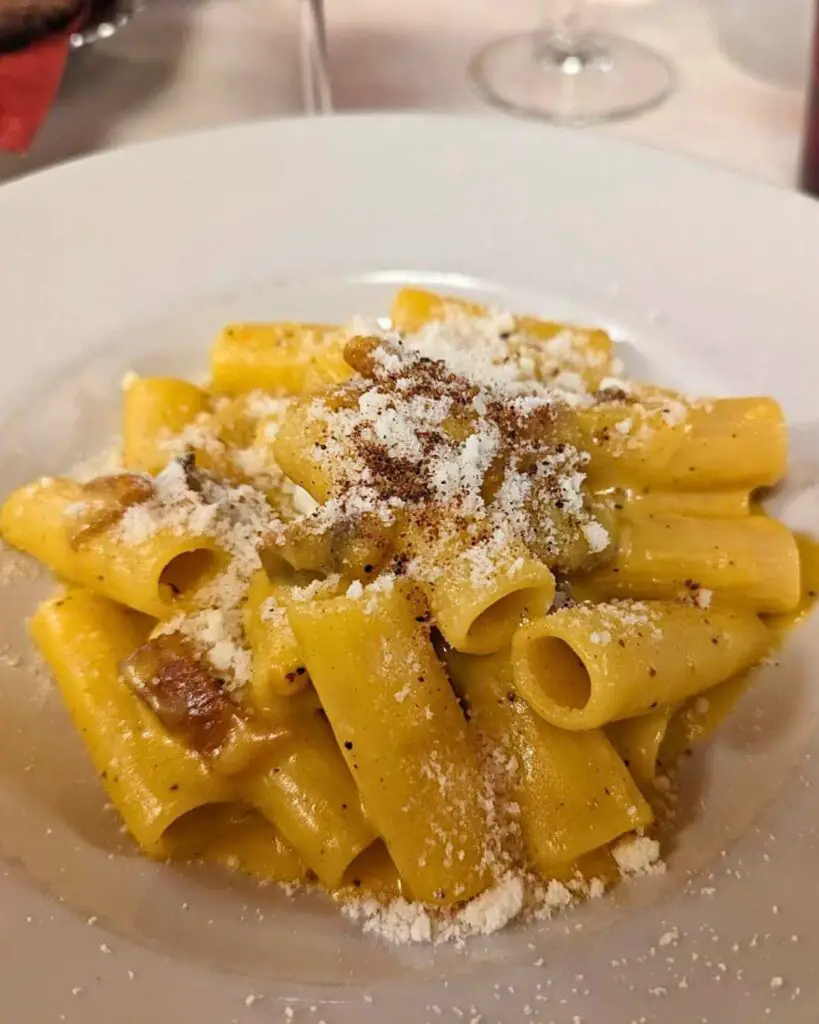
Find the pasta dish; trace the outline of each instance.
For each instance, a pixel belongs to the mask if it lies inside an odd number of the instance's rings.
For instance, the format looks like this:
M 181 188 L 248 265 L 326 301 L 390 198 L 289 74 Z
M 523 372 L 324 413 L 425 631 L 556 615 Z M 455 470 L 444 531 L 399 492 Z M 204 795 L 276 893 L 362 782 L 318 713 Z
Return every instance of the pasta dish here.
M 290 323 L 226 326 L 212 346 L 209 384 L 131 375 L 123 381 L 123 436 L 115 470 L 90 479 L 43 478 L 10 494 L 0 511 L 1 538 L 53 570 L 59 589 L 37 609 L 29 625 L 110 798 L 137 844 L 153 858 L 212 861 L 287 885 L 320 886 L 366 928 L 396 940 L 459 939 L 599 895 L 621 877 L 663 871 L 662 843 L 675 807 L 671 772 L 677 759 L 722 722 L 747 684 L 747 675 L 807 605 L 804 564 L 814 549 L 761 510 L 754 493 L 781 480 L 787 465 L 787 433 L 780 407 L 769 397 L 698 399 L 624 377 L 606 332 L 505 313 L 409 288 L 395 297 L 389 329 L 362 318 L 345 327 Z

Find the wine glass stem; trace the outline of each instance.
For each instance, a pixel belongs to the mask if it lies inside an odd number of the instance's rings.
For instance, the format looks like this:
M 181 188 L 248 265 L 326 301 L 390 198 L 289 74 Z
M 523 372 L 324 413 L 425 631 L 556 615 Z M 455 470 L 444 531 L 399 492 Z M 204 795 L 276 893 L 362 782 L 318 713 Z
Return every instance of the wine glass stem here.
M 547 48 L 552 51 L 561 51 L 568 56 L 574 54 L 578 55 L 582 52 L 584 43 L 583 18 L 587 5 L 586 0 L 552 0 L 545 43 Z
M 329 71 L 324 4 L 323 0 L 299 0 L 300 11 L 301 78 L 305 110 L 309 114 L 327 114 L 332 112 L 332 100 Z

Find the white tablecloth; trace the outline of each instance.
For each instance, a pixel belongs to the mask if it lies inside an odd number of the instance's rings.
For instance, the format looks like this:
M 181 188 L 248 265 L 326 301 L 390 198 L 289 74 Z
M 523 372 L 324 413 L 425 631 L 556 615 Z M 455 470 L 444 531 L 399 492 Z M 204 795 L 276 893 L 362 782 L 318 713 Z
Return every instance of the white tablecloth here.
M 301 105 L 298 81 L 296 0 L 148 0 L 150 7 L 115 38 L 72 57 L 58 103 L 28 157 L 0 156 L 0 181 L 71 157 L 123 144 L 235 121 L 299 113 Z M 677 91 L 661 108 L 618 125 L 597 129 L 682 151 L 783 184 L 793 183 L 803 119 L 805 72 L 812 0 L 611 0 L 589 7 L 592 22 L 654 45 L 674 62 L 680 75 Z M 549 0 L 328 0 L 333 85 L 338 109 L 408 108 L 477 109 L 481 105 L 469 86 L 465 66 L 471 54 L 492 36 L 533 27 L 549 8 Z

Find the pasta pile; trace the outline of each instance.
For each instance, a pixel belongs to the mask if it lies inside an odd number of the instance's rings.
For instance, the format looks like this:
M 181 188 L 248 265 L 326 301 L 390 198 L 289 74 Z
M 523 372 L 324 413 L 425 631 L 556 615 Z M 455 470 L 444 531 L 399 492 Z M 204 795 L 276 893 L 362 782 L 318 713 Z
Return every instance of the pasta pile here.
M 598 894 L 619 876 L 660 869 L 657 834 L 673 759 L 724 719 L 744 685 L 744 673 L 772 647 L 776 627 L 803 607 L 799 544 L 790 531 L 751 503 L 754 491 L 778 482 L 787 468 L 787 435 L 780 408 L 769 398 L 699 400 L 622 379 L 606 332 L 523 318 L 408 288 L 394 299 L 390 330 L 362 320 L 343 328 L 285 323 L 229 325 L 213 344 L 208 387 L 156 376 L 125 380 L 121 469 L 90 480 L 47 478 L 13 492 L 0 510 L 1 536 L 55 572 L 60 590 L 37 609 L 30 625 L 111 799 L 137 842 L 151 856 L 211 860 L 277 881 L 319 884 L 374 928 L 399 907 L 408 939 L 461 937 Z

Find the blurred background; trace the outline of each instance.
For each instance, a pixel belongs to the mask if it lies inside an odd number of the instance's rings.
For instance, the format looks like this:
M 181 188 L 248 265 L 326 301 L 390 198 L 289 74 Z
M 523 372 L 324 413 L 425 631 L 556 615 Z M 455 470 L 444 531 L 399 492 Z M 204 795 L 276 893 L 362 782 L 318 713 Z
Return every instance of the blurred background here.
M 57 97 L 27 154 L 0 153 L 0 182 L 65 159 L 119 145 L 242 120 L 298 114 L 305 110 L 299 64 L 300 26 L 304 26 L 307 0 L 146 0 L 129 24 L 107 38 L 69 53 Z M 814 0 L 609 0 L 586 6 L 586 23 L 648 45 L 667 59 L 676 75 L 674 91 L 661 106 L 620 122 L 579 129 L 605 132 L 680 151 L 781 184 L 795 183 L 803 128 Z M 392 109 L 483 111 L 489 116 L 509 116 L 486 104 L 471 84 L 467 70 L 471 58 L 489 41 L 504 34 L 532 30 L 555 16 L 562 0 L 410 0 L 325 0 L 333 103 L 336 111 Z M 3 60 L 0 56 L 0 116 L 3 109 Z

